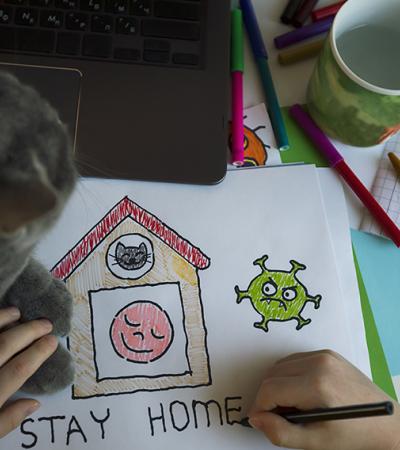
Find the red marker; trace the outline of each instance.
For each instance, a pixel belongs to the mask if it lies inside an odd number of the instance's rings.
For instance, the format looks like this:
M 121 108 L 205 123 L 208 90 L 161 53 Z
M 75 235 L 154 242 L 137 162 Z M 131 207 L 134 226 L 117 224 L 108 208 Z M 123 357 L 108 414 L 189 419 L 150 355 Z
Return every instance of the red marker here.
M 300 105 L 294 105 L 290 110 L 290 114 L 314 144 L 319 151 L 325 156 L 330 166 L 338 172 L 380 225 L 391 240 L 395 243 L 397 247 L 400 247 L 400 230 L 385 211 L 375 199 L 344 160 L 343 156 L 341 155 L 309 115 Z
M 312 21 L 315 22 L 326 19 L 327 18 L 335 16 L 343 5 L 344 5 L 345 1 L 340 1 L 340 2 L 315 10 L 312 13 Z

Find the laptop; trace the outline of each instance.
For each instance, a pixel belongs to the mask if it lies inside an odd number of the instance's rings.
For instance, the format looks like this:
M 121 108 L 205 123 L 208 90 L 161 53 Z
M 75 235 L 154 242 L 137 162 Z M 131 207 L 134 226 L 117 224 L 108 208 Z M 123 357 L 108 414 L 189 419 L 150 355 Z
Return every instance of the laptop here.
M 229 78 L 230 0 L 0 0 L 0 69 L 14 73 L 21 81 L 34 87 L 58 110 L 62 121 L 66 123 L 73 138 L 76 164 L 82 176 L 166 181 L 200 184 L 213 184 L 222 180 L 226 172 Z

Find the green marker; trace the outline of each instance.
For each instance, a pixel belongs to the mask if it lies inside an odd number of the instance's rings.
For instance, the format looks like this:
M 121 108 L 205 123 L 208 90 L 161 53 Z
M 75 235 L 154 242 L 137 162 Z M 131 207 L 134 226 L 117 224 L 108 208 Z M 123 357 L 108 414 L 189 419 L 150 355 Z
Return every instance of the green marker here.
M 231 15 L 231 72 L 244 72 L 244 55 L 243 18 L 241 9 L 237 8 L 232 10 Z

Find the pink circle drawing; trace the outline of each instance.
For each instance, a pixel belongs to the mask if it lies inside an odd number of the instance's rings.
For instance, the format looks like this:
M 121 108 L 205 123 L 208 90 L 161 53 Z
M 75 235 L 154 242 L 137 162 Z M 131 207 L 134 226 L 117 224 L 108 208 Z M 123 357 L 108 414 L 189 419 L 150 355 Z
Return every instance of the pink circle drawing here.
M 173 340 L 173 328 L 168 315 L 160 306 L 155 303 L 148 301 L 135 301 L 119 311 L 114 318 L 110 328 L 110 336 L 113 347 L 117 354 L 128 361 L 138 363 L 147 363 L 152 362 L 162 357 L 168 350 Z

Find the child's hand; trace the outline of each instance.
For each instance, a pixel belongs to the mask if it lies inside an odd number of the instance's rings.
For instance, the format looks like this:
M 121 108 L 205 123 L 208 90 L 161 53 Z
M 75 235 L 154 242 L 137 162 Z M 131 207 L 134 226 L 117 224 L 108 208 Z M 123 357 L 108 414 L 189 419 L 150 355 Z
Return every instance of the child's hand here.
M 400 450 L 400 407 L 396 402 L 394 415 L 390 416 L 323 422 L 295 426 L 276 414 L 262 412 L 272 410 L 277 407 L 293 407 L 301 410 L 357 404 L 382 402 L 390 399 L 362 373 L 339 355 L 329 350 L 315 352 L 295 354 L 281 360 L 269 369 L 257 395 L 255 402 L 249 413 L 250 422 L 252 426 L 261 430 L 272 443 L 279 446 L 307 450 Z
M 36 320 L 20 324 L 15 324 L 20 315 L 18 309 L 13 308 L 0 309 L 0 438 L 6 435 L 20 424 L 23 420 L 41 406 L 35 399 L 20 399 L 11 403 L 4 404 L 43 363 L 56 350 L 58 343 L 56 337 L 47 334 L 53 329 L 51 323 L 46 320 Z

